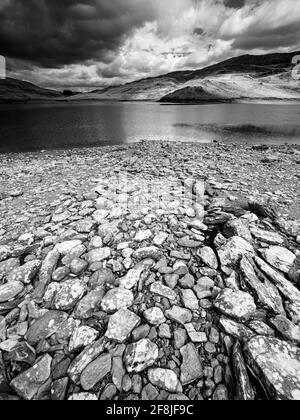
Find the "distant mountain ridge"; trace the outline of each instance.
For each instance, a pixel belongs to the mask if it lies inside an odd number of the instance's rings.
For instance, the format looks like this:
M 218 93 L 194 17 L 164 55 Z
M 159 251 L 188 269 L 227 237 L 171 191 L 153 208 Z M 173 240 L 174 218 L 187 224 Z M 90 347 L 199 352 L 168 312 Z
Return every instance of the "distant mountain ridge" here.
M 119 86 L 113 86 L 87 93 L 75 94 L 64 94 L 60 92 L 35 86 L 31 83 L 8 78 L 0 81 L 0 102 L 12 102 L 19 101 L 23 102 L 41 100 L 75 101 L 90 100 L 109 100 L 132 101 L 140 100 L 179 103 L 195 103 L 228 102 L 242 100 L 287 100 L 300 100 L 300 82 L 292 78 L 293 56 L 300 55 L 300 51 L 289 53 L 279 53 L 263 55 L 246 55 L 232 58 L 199 70 L 192 70 L 178 71 L 158 76 L 139 80 Z

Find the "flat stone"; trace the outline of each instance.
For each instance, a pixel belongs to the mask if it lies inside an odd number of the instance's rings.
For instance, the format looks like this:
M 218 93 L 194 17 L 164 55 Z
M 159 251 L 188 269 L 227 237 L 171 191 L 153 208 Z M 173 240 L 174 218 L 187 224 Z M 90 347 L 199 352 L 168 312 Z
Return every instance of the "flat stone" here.
M 291 342 L 299 345 L 300 343 L 300 330 L 299 326 L 297 326 L 284 316 L 282 315 L 274 318 L 270 320 L 271 323 L 279 333 L 285 340 L 291 341 Z
M 59 252 L 60 255 L 65 256 L 71 252 L 74 248 L 82 244 L 83 243 L 79 240 L 70 240 L 72 241 L 67 241 L 60 243 L 55 246 L 55 250 Z
M 57 332 L 68 318 L 68 314 L 64 312 L 56 311 L 49 311 L 44 315 L 33 323 L 28 330 L 26 334 L 26 339 L 30 345 L 36 346 L 39 342 L 46 339 L 50 337 Z
M 154 294 L 156 294 L 160 296 L 168 299 L 172 301 L 176 300 L 177 296 L 176 292 L 175 292 L 171 289 L 169 287 L 165 286 L 160 282 L 155 282 L 151 284 L 150 288 L 150 292 Z
M 275 314 L 279 314 L 284 312 L 282 300 L 280 295 L 276 287 L 269 280 L 265 278 L 260 281 L 256 274 L 256 273 L 249 259 L 245 257 L 241 259 L 240 268 L 243 277 L 245 282 L 250 289 L 253 293 L 258 302 L 263 308 L 268 310 Z
M 154 386 L 164 390 L 168 392 L 177 393 L 181 393 L 182 391 L 182 386 L 179 381 L 176 374 L 171 370 L 165 369 L 157 368 L 155 369 L 149 369 L 148 372 L 148 376 L 149 382 L 151 382 Z
M 103 288 L 99 288 L 92 291 L 82 298 L 78 303 L 75 309 L 75 310 L 74 314 L 75 318 L 86 320 L 84 319 L 89 319 L 95 312 L 99 311 L 99 310 L 101 306 L 101 302 L 103 298 L 105 293 Z
M 81 374 L 88 365 L 105 351 L 105 340 L 102 338 L 97 341 L 86 347 L 72 362 L 69 367 L 68 372 L 70 379 L 78 386 L 80 382 L 80 378 Z
M 270 397 L 279 400 L 300 400 L 300 369 L 299 348 L 274 338 L 258 336 L 252 339 L 246 344 L 244 351 L 248 363 L 257 375 L 262 380 L 270 395 Z
M 190 310 L 182 308 L 178 306 L 174 306 L 169 310 L 167 310 L 165 314 L 167 318 L 178 323 L 183 325 L 187 323 L 190 323 L 192 319 L 192 314 Z
M 183 386 L 187 385 L 203 377 L 203 368 L 201 363 L 200 358 L 194 344 L 190 343 L 180 349 L 182 357 L 181 373 L 180 380 Z
M 55 249 L 51 251 L 50 251 L 47 255 L 42 263 L 39 274 L 39 281 L 33 295 L 34 299 L 39 300 L 37 301 L 42 300 L 43 297 L 45 293 L 45 291 L 52 279 L 52 275 L 55 269 L 58 262 L 60 256 L 60 252 L 56 249 Z
M 9 275 L 12 271 L 20 266 L 20 262 L 19 258 L 10 258 L 2 262 L 0 262 L 0 281 L 4 279 L 7 275 Z
M 183 289 L 181 290 L 183 303 L 185 307 L 185 308 L 189 309 L 193 311 L 198 311 L 199 309 L 199 302 L 196 296 L 192 290 L 188 289 Z
M 155 246 L 162 246 L 165 242 L 167 239 L 169 235 L 168 234 L 164 232 L 161 232 L 159 233 L 154 237 L 153 242 Z
M 288 274 L 289 279 L 297 285 L 300 286 L 300 256 L 297 256 Z
M 120 286 L 126 289 L 133 289 L 138 283 L 140 279 L 143 269 L 132 269 L 128 271 L 127 275 L 123 278 L 122 278 L 120 282 Z
M 236 338 L 242 342 L 244 343 L 248 341 L 254 336 L 256 335 L 256 333 L 245 326 L 241 323 L 238 323 L 230 319 L 223 317 L 221 317 L 219 322 L 221 327 L 224 329 L 225 333 Z
M 113 313 L 119 310 L 120 309 L 126 309 L 132 306 L 134 299 L 133 293 L 130 291 L 126 289 L 119 287 L 120 288 L 111 289 L 104 297 L 101 303 L 101 306 L 102 310 L 108 313 Z
M 96 223 L 100 224 L 108 217 L 109 213 L 108 211 L 103 209 L 104 210 L 98 210 L 93 213 L 93 217 L 96 222 Z
M 40 359 L 33 367 L 28 370 L 23 372 L 11 381 L 10 386 L 16 391 L 19 396 L 25 400 L 33 400 L 38 393 L 39 389 L 43 386 L 50 377 L 51 372 L 51 368 L 52 358 L 47 354 Z
M 144 316 L 148 323 L 155 326 L 158 326 L 162 324 L 166 321 L 166 319 L 161 309 L 159 308 L 154 307 L 149 309 L 148 309 L 144 312 Z
M 237 396 L 239 400 L 246 401 L 253 401 L 255 398 L 255 394 L 249 378 L 240 343 L 237 342 L 233 347 L 232 356 L 232 362 L 233 370 L 235 375 Z
M 235 268 L 242 257 L 246 255 L 253 256 L 255 255 L 255 252 L 253 246 L 242 238 L 235 236 L 227 241 L 225 244 L 218 249 L 218 255 L 222 266 L 231 268 Z
M 253 239 L 252 238 L 249 228 L 249 221 L 241 218 L 238 219 L 232 220 L 231 220 L 226 223 L 223 230 L 223 233 L 226 238 L 230 238 L 234 236 L 238 236 L 244 239 L 248 242 L 251 243 Z
M 76 224 L 76 228 L 77 232 L 82 233 L 89 233 L 94 229 L 96 225 L 96 221 L 90 218 L 85 218 L 87 219 L 79 220 Z
M 88 265 L 88 263 L 84 260 L 77 258 L 71 261 L 70 268 L 71 273 L 77 276 L 79 276 L 84 272 Z
M 140 323 L 141 319 L 134 313 L 126 309 L 121 309 L 110 317 L 107 331 L 105 335 L 108 339 L 121 343 L 125 342 L 131 333 Z
M 111 356 L 108 354 L 104 354 L 106 355 L 102 355 L 89 364 L 83 371 L 80 378 L 80 382 L 82 387 L 85 391 L 89 391 L 95 387 L 95 385 L 105 378 L 111 370 L 112 364 Z
M 77 279 L 71 279 L 59 284 L 59 289 L 55 296 L 54 305 L 55 309 L 60 310 L 66 311 L 73 308 L 83 296 L 86 293 L 87 287 L 86 283 L 84 281 Z
M 7 302 L 15 298 L 23 292 L 24 288 L 24 284 L 18 281 L 13 281 L 0 286 L 0 303 L 5 302 Z
M 93 393 L 89 393 L 85 392 L 87 393 L 82 393 L 72 394 L 68 399 L 68 401 L 98 401 L 98 397 L 94 394 Z
M 137 373 L 141 372 L 150 367 L 155 363 L 159 356 L 159 351 L 157 345 L 148 339 L 143 339 L 138 342 L 131 344 L 127 346 L 124 358 L 126 367 L 128 372 L 130 373 L 134 372 Z
M 39 271 L 41 265 L 41 261 L 39 260 L 33 260 L 19 267 L 14 269 L 7 277 L 7 281 L 10 282 L 18 281 L 23 283 L 26 284 L 30 284 L 35 278 Z
M 107 248 L 100 248 L 91 250 L 88 255 L 88 259 L 90 264 L 97 262 L 101 262 L 107 259 L 111 256 L 111 252 L 110 248 L 106 247 Z
M 89 286 L 91 289 L 95 289 L 99 287 L 109 285 L 109 284 L 113 285 L 115 282 L 115 276 L 111 269 L 103 268 L 99 270 L 98 270 L 90 277 L 89 282 Z
M 143 230 L 145 231 L 141 231 L 137 232 L 136 236 L 135 236 L 134 240 L 138 242 L 142 242 L 151 238 L 152 237 L 152 233 L 151 230 Z
M 274 246 L 267 249 L 264 249 L 260 251 L 262 255 L 263 259 L 265 259 L 270 265 L 276 269 L 280 270 L 282 272 L 288 274 L 291 269 L 296 258 L 296 257 L 292 252 L 285 248 L 277 246 Z
M 296 287 L 292 285 L 290 281 L 288 280 L 282 275 L 271 267 L 260 258 L 255 256 L 255 261 L 258 266 L 263 272 L 279 290 L 286 299 L 292 302 L 300 303 L 300 291 Z
M 0 245 L 0 262 L 2 262 L 8 259 L 11 255 L 11 251 L 9 247 L 5 245 Z
M 219 263 L 216 255 L 212 248 L 208 247 L 202 247 L 197 253 L 197 254 L 204 264 L 213 269 L 218 269 Z
M 220 311 L 223 314 L 236 319 L 241 320 L 247 320 L 256 310 L 256 306 L 253 297 L 249 294 L 244 292 L 238 291 L 234 291 L 230 289 L 225 289 L 221 291 L 217 298 L 214 302 L 214 307 Z
M 251 233 L 256 239 L 261 241 L 262 242 L 272 245 L 282 245 L 284 242 L 284 238 L 276 232 L 266 231 L 256 227 L 251 227 L 250 229 Z
M 69 350 L 71 353 L 76 352 L 83 349 L 85 347 L 95 342 L 98 337 L 99 333 L 98 331 L 90 327 L 86 326 L 80 326 L 74 330 L 69 343 Z

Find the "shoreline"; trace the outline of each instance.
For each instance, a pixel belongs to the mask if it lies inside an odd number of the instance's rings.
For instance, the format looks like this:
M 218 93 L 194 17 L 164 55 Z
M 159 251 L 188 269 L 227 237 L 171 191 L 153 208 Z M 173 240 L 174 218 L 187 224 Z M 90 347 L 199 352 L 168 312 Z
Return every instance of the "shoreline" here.
M 1 173 L 0 212 L 0 400 L 160 400 L 223 400 L 300 399 L 300 364 L 298 356 L 300 343 L 300 254 L 299 180 L 300 147 L 229 144 L 224 143 L 194 144 L 145 141 L 131 145 L 0 156 Z M 286 372 L 286 365 L 293 366 L 293 371 Z

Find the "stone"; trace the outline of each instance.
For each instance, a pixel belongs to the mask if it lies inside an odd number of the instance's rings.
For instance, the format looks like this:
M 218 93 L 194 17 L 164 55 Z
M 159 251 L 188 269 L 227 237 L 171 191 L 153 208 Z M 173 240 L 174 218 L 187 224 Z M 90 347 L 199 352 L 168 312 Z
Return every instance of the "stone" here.
M 181 287 L 181 288 L 185 289 L 189 289 L 193 288 L 195 284 L 195 280 L 193 276 L 189 274 L 187 274 L 182 278 L 181 278 L 179 282 Z
M 101 306 L 101 302 L 105 294 L 104 289 L 100 288 L 99 288 L 92 291 L 82 298 L 78 303 L 75 309 L 74 313 L 74 317 L 80 319 L 84 320 L 88 319 L 93 316 L 93 314 L 99 310 Z
M 90 278 L 89 281 L 89 286 L 91 289 L 95 289 L 99 287 L 108 285 L 109 284 L 113 285 L 115 282 L 115 276 L 111 270 L 110 269 L 102 268 L 94 273 Z
M 150 288 L 150 292 L 154 294 L 156 294 L 160 296 L 168 299 L 172 301 L 175 301 L 177 297 L 177 294 L 173 290 L 166 286 L 165 286 L 160 282 L 155 282 L 151 284 Z
M 74 248 L 82 244 L 80 240 L 70 240 L 72 241 L 67 241 L 60 243 L 55 246 L 55 251 L 58 251 L 60 255 L 65 256 L 71 252 Z
M 88 365 L 105 351 L 105 340 L 102 338 L 94 343 L 88 346 L 74 359 L 70 365 L 68 370 L 68 374 L 71 380 L 78 386 L 80 382 L 80 378 L 81 374 Z
M 180 349 L 186 344 L 188 337 L 187 338 L 187 333 L 185 329 L 175 329 L 174 334 L 174 336 L 175 348 Z
M 179 278 L 179 275 L 175 274 L 168 274 L 164 277 L 167 287 L 173 289 L 177 286 Z
M 193 343 L 205 343 L 208 341 L 206 333 L 202 332 L 197 332 L 195 329 L 194 325 L 191 323 L 187 324 L 185 324 L 185 327 L 188 335 L 190 339 Z
M 244 292 L 238 291 L 234 291 L 230 289 L 223 289 L 218 296 L 214 302 L 214 307 L 218 310 L 223 314 L 238 320 L 248 320 L 252 314 L 256 311 L 256 306 L 254 300 L 250 294 Z
M 134 341 L 139 341 L 144 338 L 145 338 L 149 335 L 151 327 L 147 324 L 145 324 L 138 327 L 132 332 L 132 336 Z
M 67 399 L 70 401 L 98 401 L 98 399 L 96 395 L 91 393 L 76 393 L 78 394 L 73 394 Z
M 69 378 L 61 378 L 61 379 L 54 381 L 51 385 L 51 400 L 57 401 L 61 401 L 65 400 L 67 394 L 69 382 Z
M 2 262 L 0 262 L 0 281 L 6 278 L 12 271 L 20 266 L 20 262 L 19 258 L 10 258 Z
M 277 246 L 274 246 L 267 249 L 261 250 L 260 251 L 264 260 L 276 269 L 282 272 L 288 274 L 291 269 L 296 258 L 296 257 L 292 252 L 285 248 Z
M 223 317 L 221 317 L 219 322 L 225 333 L 238 339 L 239 340 L 244 343 L 248 341 L 254 336 L 256 335 L 255 332 L 245 326 L 241 323 L 238 323 L 230 319 Z
M 141 319 L 134 313 L 126 309 L 121 309 L 110 317 L 107 331 L 105 335 L 108 339 L 121 343 L 125 342 L 131 333 L 140 323 Z
M 65 312 L 57 311 L 48 311 L 47 313 L 33 323 L 28 330 L 26 334 L 26 339 L 30 345 L 35 346 L 41 341 L 51 337 L 51 336 L 57 332 L 68 318 L 68 316 Z
M 220 384 L 214 392 L 213 395 L 213 401 L 228 401 L 229 399 L 228 395 L 228 391 L 226 387 L 227 386 L 221 385 Z
M 71 273 L 77 276 L 81 275 L 84 272 L 88 265 L 88 263 L 81 259 L 77 258 L 71 261 L 70 268 Z
M 144 316 L 148 323 L 155 326 L 158 326 L 162 324 L 166 321 L 166 319 L 161 309 L 159 308 L 154 307 L 148 309 L 144 312 Z
M 272 245 L 282 245 L 284 242 L 284 238 L 276 232 L 266 231 L 256 227 L 251 227 L 250 230 L 252 235 L 258 240 L 267 244 Z
M 90 327 L 86 326 L 80 326 L 74 330 L 69 343 L 69 352 L 72 353 L 76 352 L 95 342 L 99 335 L 98 331 Z
M 120 286 L 126 289 L 133 289 L 138 283 L 140 279 L 143 269 L 130 269 L 127 274 L 120 282 Z
M 299 348 L 295 346 L 275 338 L 257 336 L 249 341 L 245 346 L 244 351 L 247 362 L 256 374 L 264 384 L 271 398 L 278 400 L 300 400 L 300 369 Z
M 161 258 L 162 254 L 159 248 L 158 248 L 154 246 L 150 246 L 152 247 L 141 248 L 135 251 L 133 255 L 134 258 L 140 261 L 143 260 L 147 259 L 149 258 L 154 260 L 157 261 Z
M 282 275 L 271 267 L 260 258 L 255 256 L 255 261 L 258 266 L 263 272 L 279 290 L 284 297 L 288 300 L 292 302 L 300 303 L 300 291 L 294 286 Z
M 257 335 L 274 336 L 275 334 L 274 330 L 268 326 L 268 325 L 261 321 L 256 320 L 249 322 L 249 328 L 255 332 L 256 332 Z
M 137 232 L 136 236 L 135 236 L 134 240 L 138 242 L 143 242 L 150 239 L 152 236 L 152 234 L 151 230 L 144 230 L 146 231 L 141 231 Z
M 284 316 L 282 315 L 274 318 L 270 320 L 271 323 L 279 333 L 285 340 L 290 341 L 295 344 L 300 345 L 300 328 L 294 324 L 288 319 Z
M 233 346 L 232 359 L 232 364 L 235 377 L 236 381 L 236 388 L 237 396 L 238 400 L 251 401 L 255 399 L 255 394 L 249 378 L 247 370 L 242 352 L 241 346 L 238 342 Z
M 174 306 L 169 310 L 165 311 L 165 316 L 169 319 L 183 325 L 187 323 L 190 323 L 192 319 L 192 314 L 190 310 L 182 308 L 178 306 Z
M 129 373 L 139 373 L 145 370 L 150 367 L 155 363 L 159 356 L 159 351 L 157 345 L 148 339 L 143 339 L 138 342 L 131 344 L 127 346 L 124 358 L 126 368 Z
M 238 218 L 240 219 L 231 220 L 226 223 L 223 230 L 223 233 L 226 238 L 230 238 L 234 236 L 238 236 L 242 238 L 248 242 L 251 243 L 253 239 L 252 238 L 249 228 L 249 222 L 242 218 Z
M 100 356 L 88 365 L 83 371 L 80 378 L 80 382 L 82 387 L 84 391 L 88 391 L 92 389 L 101 381 L 106 377 L 111 370 L 112 364 L 111 356 L 109 354 L 105 354 Z
M 159 393 L 156 387 L 149 383 L 143 388 L 141 397 L 143 401 L 154 401 L 158 399 L 159 395 Z
M 159 328 L 159 337 L 169 339 L 171 339 L 172 335 L 171 333 L 170 326 L 167 324 L 161 324 Z
M 250 259 L 243 257 L 240 264 L 240 269 L 245 281 L 246 285 L 249 287 L 257 301 L 263 308 L 269 311 L 274 314 L 279 314 L 284 312 L 282 300 L 280 295 L 276 287 L 265 277 L 260 280 L 257 276 L 254 267 L 253 260 L 251 264 Z
M 60 267 L 55 270 L 52 275 L 52 280 L 56 282 L 60 282 L 68 277 L 70 273 L 70 269 L 68 267 L 64 266 L 65 267 Z
M 165 242 L 167 239 L 169 235 L 168 234 L 164 232 L 161 232 L 159 233 L 154 237 L 153 242 L 155 246 L 162 246 Z
M 110 248 L 106 247 L 107 248 L 99 248 L 91 250 L 88 255 L 88 260 L 90 264 L 96 263 L 97 262 L 101 262 L 107 259 L 111 256 L 111 252 Z
M 58 310 L 67 311 L 73 308 L 83 296 L 86 293 L 87 287 L 86 283 L 84 281 L 77 279 L 71 279 L 59 284 L 59 288 L 55 296 L 54 301 L 54 307 Z
M 182 357 L 181 373 L 180 380 L 183 386 L 187 385 L 203 377 L 203 368 L 197 351 L 194 344 L 190 343 L 180 349 Z
M 9 247 L 5 245 L 0 245 L 0 262 L 2 262 L 8 259 L 11 255 L 11 251 Z
M 192 311 L 198 311 L 199 309 L 199 302 L 193 291 L 189 289 L 182 289 L 181 291 L 183 303 L 185 307 L 186 308 L 191 310 Z
M 40 260 L 32 260 L 34 261 L 30 261 L 19 267 L 14 269 L 7 277 L 7 281 L 9 282 L 13 282 L 18 281 L 24 284 L 30 284 L 35 278 L 39 271 L 41 264 Z
M 225 244 L 218 249 L 218 255 L 222 266 L 227 267 L 234 269 L 237 265 L 242 257 L 246 255 L 253 256 L 255 255 L 254 247 L 242 238 L 235 236 L 227 241 Z
M 119 287 L 120 288 L 111 289 L 104 297 L 101 303 L 101 307 L 103 311 L 109 313 L 113 313 L 119 310 L 120 309 L 126 309 L 132 306 L 134 299 L 133 293 L 130 291 L 126 289 Z
M 299 286 L 300 284 L 300 256 L 297 256 L 288 274 L 289 279 L 297 285 Z
M 213 269 L 218 269 L 219 264 L 218 261 L 217 257 L 213 249 L 209 247 L 203 247 L 198 250 L 197 254 L 204 264 Z
M 86 218 L 86 219 L 79 220 L 76 224 L 76 229 L 78 233 L 89 233 L 95 228 L 96 224 L 95 220 L 94 220 L 90 218 Z
M 51 282 L 52 276 L 58 262 L 60 256 L 60 252 L 58 250 L 54 249 L 54 250 L 49 252 L 42 263 L 39 274 L 39 282 L 35 290 L 33 295 L 34 299 L 38 300 L 38 301 L 42 299 L 44 295 L 46 289 L 50 282 Z
M 125 377 L 126 372 L 124 368 L 122 358 L 120 357 L 114 357 L 112 361 L 112 380 L 117 389 L 120 391 L 122 390 L 122 386 L 124 375 Z
M 47 381 L 50 378 L 52 358 L 47 354 L 40 359 L 33 367 L 26 371 L 20 374 L 15 378 L 11 381 L 10 385 L 17 393 L 22 399 L 27 400 L 33 400 L 38 393 L 40 389 Z
M 181 393 L 182 391 L 182 387 L 176 375 L 172 370 L 157 368 L 154 369 L 149 369 L 148 372 L 148 379 L 154 386 L 164 390 L 168 392 L 175 393 Z
M 0 286 L 0 303 L 5 302 L 7 302 L 19 296 L 24 290 L 24 284 L 19 281 L 13 281 Z

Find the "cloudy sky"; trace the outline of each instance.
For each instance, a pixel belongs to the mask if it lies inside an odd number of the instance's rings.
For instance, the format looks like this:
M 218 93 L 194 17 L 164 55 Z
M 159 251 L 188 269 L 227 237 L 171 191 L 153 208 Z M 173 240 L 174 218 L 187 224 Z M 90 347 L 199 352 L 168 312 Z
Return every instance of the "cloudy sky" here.
M 246 53 L 261 54 L 275 51 L 284 52 L 300 49 L 300 0 L 0 0 L 0 54 L 7 58 L 9 76 L 31 81 L 46 87 L 68 87 L 88 89 L 100 86 L 123 83 L 134 80 L 177 70 L 201 68 L 230 57 Z

